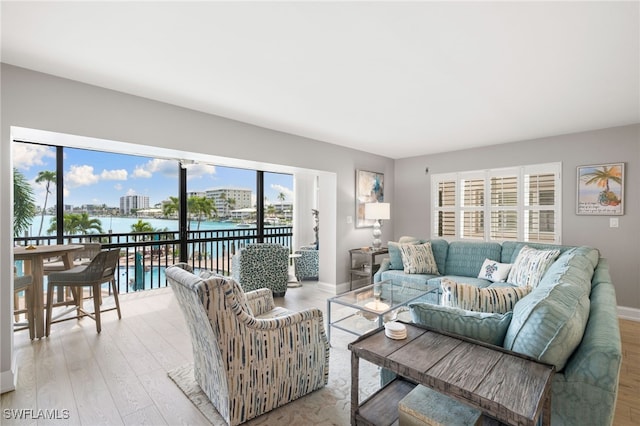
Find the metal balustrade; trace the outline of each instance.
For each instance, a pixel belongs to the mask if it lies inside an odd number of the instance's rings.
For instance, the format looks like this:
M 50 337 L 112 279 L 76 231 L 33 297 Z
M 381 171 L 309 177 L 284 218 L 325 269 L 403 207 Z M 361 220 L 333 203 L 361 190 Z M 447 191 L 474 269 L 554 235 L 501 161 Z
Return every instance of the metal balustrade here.
M 116 283 L 119 293 L 158 288 L 167 286 L 164 270 L 168 267 L 181 261 L 179 231 L 153 231 L 150 232 L 71 235 L 63 237 L 63 244 L 80 244 L 99 241 L 105 249 L 120 248 L 121 252 Z M 231 275 L 231 257 L 239 250 L 249 244 L 260 241 L 257 227 L 246 228 L 211 230 L 192 230 L 187 232 L 187 261 L 195 270 L 206 269 L 225 275 Z M 292 250 L 292 227 L 288 226 L 264 227 L 263 242 L 280 244 Z M 49 245 L 58 243 L 56 236 L 35 236 L 33 237 L 15 237 L 15 243 L 21 245 Z

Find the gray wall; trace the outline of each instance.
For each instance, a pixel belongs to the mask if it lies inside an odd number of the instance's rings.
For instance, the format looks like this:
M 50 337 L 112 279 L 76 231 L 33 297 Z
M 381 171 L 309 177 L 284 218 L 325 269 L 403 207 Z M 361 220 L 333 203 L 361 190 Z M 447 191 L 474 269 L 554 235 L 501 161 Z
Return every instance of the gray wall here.
M 153 147 L 250 161 L 266 165 L 264 170 L 277 171 L 281 170 L 320 171 L 320 219 L 321 265 L 334 272 L 321 274 L 321 280 L 329 284 L 329 290 L 348 280 L 348 249 L 369 244 L 371 240 L 371 228 L 356 229 L 353 224 L 348 224 L 346 218 L 355 214 L 355 169 L 364 169 L 385 173 L 385 187 L 393 189 L 394 163 L 391 159 L 297 136 L 283 133 L 215 116 L 8 65 L 1 64 L 1 105 L 0 188 L 1 192 L 0 213 L 0 325 L 2 388 L 11 379 L 13 367 L 12 360 L 11 302 L 12 210 L 10 127 L 15 126 L 116 141 L 139 145 L 140 151 L 153 156 Z M 392 226 L 386 226 L 382 231 L 384 240 L 392 238 Z M 386 190 L 385 201 L 393 202 L 393 191 Z M 331 183 L 323 188 L 323 182 Z
M 589 245 L 599 249 L 602 256 L 609 259 L 612 278 L 616 289 L 619 306 L 640 309 L 640 125 L 626 126 L 498 145 L 487 147 L 396 160 L 395 189 L 394 239 L 406 234 L 430 238 L 430 174 L 553 162 L 562 162 L 562 243 L 569 245 Z M 613 162 L 625 162 L 625 215 L 619 216 L 619 228 L 609 228 L 609 216 L 580 216 L 575 214 L 577 166 Z M 424 173 L 427 166 L 430 173 Z

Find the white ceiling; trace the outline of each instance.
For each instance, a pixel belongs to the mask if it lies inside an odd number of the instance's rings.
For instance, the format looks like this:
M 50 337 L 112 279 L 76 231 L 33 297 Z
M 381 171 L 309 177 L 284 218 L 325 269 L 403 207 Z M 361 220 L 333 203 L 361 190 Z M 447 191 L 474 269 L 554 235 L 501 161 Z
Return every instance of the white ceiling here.
M 7 63 L 274 129 L 395 158 L 400 158 L 635 123 L 640 122 L 640 2 L 195 2 L 2 2 L 2 61 Z

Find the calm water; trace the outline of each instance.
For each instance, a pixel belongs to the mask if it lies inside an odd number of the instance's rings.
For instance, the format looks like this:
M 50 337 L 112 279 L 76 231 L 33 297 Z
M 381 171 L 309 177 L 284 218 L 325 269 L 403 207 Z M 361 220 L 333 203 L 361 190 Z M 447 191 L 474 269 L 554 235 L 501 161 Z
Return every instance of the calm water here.
M 119 217 L 100 217 L 92 216 L 90 217 L 99 219 L 104 233 L 128 233 L 132 231 L 131 226 L 138 222 L 139 218 Z M 161 283 L 165 282 L 164 271 L 165 267 L 160 267 L 144 271 L 143 287 L 139 276 L 138 289 L 149 289 L 152 282 L 157 286 L 159 274 Z M 140 218 L 144 222 L 148 222 L 154 229 L 164 231 L 178 231 L 178 220 L 168 219 Z M 133 277 L 135 277 L 135 266 L 127 268 L 121 267 L 119 272 L 121 285 L 121 293 L 126 292 L 126 286 L 128 283 L 130 291 L 136 289 L 136 285 Z M 228 229 L 244 229 L 236 227 L 236 223 L 231 222 L 201 221 L 199 228 L 201 230 Z M 40 216 L 36 216 L 32 223 L 30 231 L 31 235 L 37 234 L 40 226 Z M 49 215 L 44 215 L 43 234 L 49 227 L 53 216 Z M 198 229 L 198 222 L 193 220 L 189 226 L 192 231 Z M 47 285 L 46 275 L 44 281 L 44 288 L 46 291 Z
M 113 233 L 126 233 L 131 232 L 131 226 L 141 220 L 150 224 L 154 229 L 159 230 L 178 231 L 178 220 L 172 219 L 139 218 L 121 217 L 101 217 L 91 216 L 91 218 L 99 219 L 104 233 L 112 232 Z M 236 223 L 228 222 L 206 221 L 201 221 L 199 230 L 228 229 L 236 228 Z M 30 235 L 34 235 L 38 233 L 40 222 L 40 216 L 36 216 L 31 224 Z M 53 216 L 44 215 L 43 234 L 49 227 Z M 198 230 L 198 221 L 191 221 L 190 230 Z

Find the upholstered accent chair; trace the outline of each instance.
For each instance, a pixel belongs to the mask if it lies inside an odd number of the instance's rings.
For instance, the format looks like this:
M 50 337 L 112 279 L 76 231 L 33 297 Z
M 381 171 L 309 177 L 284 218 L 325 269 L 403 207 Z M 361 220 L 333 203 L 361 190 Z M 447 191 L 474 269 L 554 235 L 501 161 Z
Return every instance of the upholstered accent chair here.
M 232 257 L 232 277 L 247 291 L 256 290 L 262 288 L 269 288 L 273 293 L 273 297 L 283 297 L 287 291 L 288 274 L 289 250 L 280 244 L 262 243 L 253 243 L 242 249 Z
M 242 288 L 233 278 L 221 276 L 208 271 L 200 272 L 199 277 L 193 274 L 188 264 L 180 263 L 167 268 L 166 276 L 185 318 L 192 341 L 195 380 L 227 423 L 232 426 L 240 424 L 294 400 L 326 385 L 328 377 L 329 361 L 329 346 L 324 328 L 322 311 L 316 308 L 295 312 L 275 307 L 271 291 L 265 288 L 245 293 Z
M 319 251 L 313 246 L 303 246 L 294 253 L 301 255 L 298 257 L 294 257 L 295 274 L 298 281 L 309 280 L 318 280 L 319 274 Z

